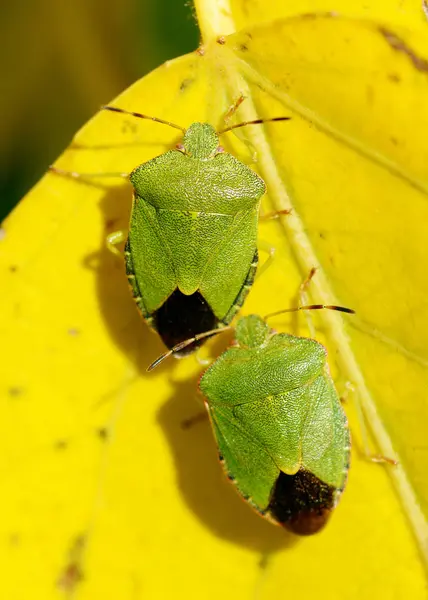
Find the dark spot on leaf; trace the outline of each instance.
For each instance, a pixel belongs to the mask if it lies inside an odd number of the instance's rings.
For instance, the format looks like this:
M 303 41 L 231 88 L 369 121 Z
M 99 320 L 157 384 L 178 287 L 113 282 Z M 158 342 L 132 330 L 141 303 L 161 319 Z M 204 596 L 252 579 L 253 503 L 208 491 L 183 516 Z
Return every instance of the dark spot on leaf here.
M 408 46 L 405 41 L 398 36 L 394 33 L 386 28 L 380 26 L 379 31 L 393 50 L 402 53 L 407 56 L 415 68 L 420 71 L 424 72 L 428 72 L 428 60 L 421 57 L 413 51 L 413 49 Z
M 262 570 L 266 569 L 270 561 L 272 555 L 269 553 L 264 553 L 261 557 L 259 561 L 259 566 Z
M 78 562 L 70 562 L 66 567 L 57 582 L 57 587 L 65 592 L 70 593 L 74 590 L 77 584 L 84 579 L 82 568 Z
M 239 51 L 240 49 L 243 53 L 244 52 L 248 51 L 248 46 L 246 44 L 241 44 L 239 47 Z
M 104 427 L 97 429 L 97 434 L 102 441 L 103 441 L 107 440 L 109 435 L 108 430 L 108 429 Z
M 116 225 L 120 219 L 116 218 L 105 219 L 105 229 L 107 230 L 111 230 L 116 228 Z
M 394 137 L 390 137 L 390 140 L 392 144 L 396 146 L 397 144 L 398 146 L 398 140 Z
M 226 40 L 225 36 L 219 36 L 218 38 L 217 36 L 216 42 L 221 45 L 225 45 L 226 44 Z
M 23 393 L 23 389 L 17 386 L 15 387 L 13 387 L 9 388 L 8 392 L 9 396 L 13 397 L 14 398 L 21 396 Z
M 326 234 L 322 232 L 320 232 L 319 235 L 320 238 L 324 240 L 326 239 Z
M 78 336 L 80 334 L 80 330 L 76 328 L 71 328 L 66 332 L 71 336 Z
M 18 269 L 17 265 L 12 265 L 9 267 L 9 271 L 12 273 L 16 273 L 18 270 Z
M 318 15 L 317 13 L 305 13 L 300 15 L 301 18 L 307 20 L 315 19 L 319 16 Z
M 80 535 L 72 542 L 69 553 L 67 563 L 56 583 L 57 587 L 70 595 L 75 589 L 77 584 L 85 578 L 82 570 L 81 563 L 83 551 L 85 544 L 85 536 Z
M 180 92 L 184 92 L 187 88 L 189 88 L 194 81 L 195 80 L 191 78 L 187 78 L 183 80 L 180 85 Z
M 333 18 L 339 16 L 337 12 L 331 11 L 319 11 L 321 12 L 309 13 L 305 13 L 300 15 L 300 18 L 308 20 L 322 19 L 327 18 Z
M 202 422 L 206 422 L 208 419 L 208 412 L 204 411 L 193 415 L 193 416 L 186 419 L 182 420 L 181 425 L 181 429 L 186 430 L 192 428 L 193 426 Z
M 396 73 L 389 73 L 387 76 L 390 81 L 395 83 L 399 83 L 401 81 L 401 77 Z
M 64 439 L 57 441 L 54 446 L 55 450 L 64 450 L 68 448 L 68 441 Z
M 21 541 L 21 537 L 19 533 L 15 532 L 14 532 L 9 535 L 9 542 L 10 546 L 15 547 L 19 545 Z

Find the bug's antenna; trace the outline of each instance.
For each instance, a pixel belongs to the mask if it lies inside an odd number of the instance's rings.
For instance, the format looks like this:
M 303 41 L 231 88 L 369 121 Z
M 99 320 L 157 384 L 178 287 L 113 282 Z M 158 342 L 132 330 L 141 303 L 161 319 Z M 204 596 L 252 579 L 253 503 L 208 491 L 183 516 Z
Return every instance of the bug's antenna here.
M 172 348 L 168 351 L 163 354 L 150 364 L 146 371 L 150 372 L 170 356 L 197 341 L 204 338 L 214 336 L 225 331 L 233 329 L 234 328 L 229 326 L 214 329 L 201 333 L 197 334 L 193 337 L 183 341 L 177 344 Z
M 284 309 L 270 313 L 264 316 L 265 321 L 266 320 L 278 315 L 289 312 L 296 312 L 302 310 L 318 310 L 325 309 L 338 311 L 350 314 L 355 314 L 355 310 L 345 307 L 333 305 L 314 304 L 310 305 L 296 307 L 292 308 Z
M 217 132 L 218 135 L 221 135 L 227 132 L 237 128 L 243 127 L 248 125 L 259 124 L 276 121 L 287 121 L 291 119 L 291 117 L 273 117 L 275 118 L 259 119 L 247 121 L 227 127 Z
M 164 120 L 156 117 L 145 115 L 141 113 L 130 111 L 125 110 L 114 106 L 105 105 L 101 106 L 101 110 L 107 110 L 113 112 L 125 114 L 135 117 L 143 119 L 152 120 L 152 121 L 167 125 L 176 129 L 178 129 L 184 133 L 186 133 L 186 129 L 180 126 L 169 121 Z

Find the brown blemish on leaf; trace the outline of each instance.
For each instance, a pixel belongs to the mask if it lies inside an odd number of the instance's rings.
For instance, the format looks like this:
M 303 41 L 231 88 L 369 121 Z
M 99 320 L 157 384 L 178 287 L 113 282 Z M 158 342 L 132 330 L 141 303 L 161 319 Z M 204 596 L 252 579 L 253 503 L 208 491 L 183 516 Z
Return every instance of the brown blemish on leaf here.
M 369 106 L 372 106 L 374 101 L 374 96 L 375 94 L 373 86 L 369 85 L 368 85 L 366 89 L 366 92 L 367 102 Z
M 118 218 L 111 218 L 105 220 L 105 229 L 107 230 L 111 230 L 115 228 L 116 227 L 119 220 Z
M 181 83 L 179 88 L 181 93 L 185 91 L 187 88 L 191 86 L 191 85 L 194 81 L 194 79 L 190 78 L 185 78 Z
M 226 43 L 226 39 L 224 35 L 217 37 L 216 42 L 221 45 L 225 45 Z
M 9 543 L 11 547 L 18 547 L 21 541 L 21 537 L 19 533 L 14 532 L 9 535 Z
M 75 589 L 78 583 L 83 580 L 84 577 L 81 565 L 82 555 L 85 543 L 85 536 L 78 536 L 72 544 L 69 554 L 67 564 L 57 581 L 56 584 L 59 589 L 69 594 L 71 594 Z
M 332 11 L 321 11 L 323 12 L 305 13 L 300 15 L 300 18 L 307 20 L 311 20 L 327 18 L 334 18 L 339 16 L 338 12 Z
M 10 397 L 16 398 L 22 395 L 23 393 L 23 389 L 17 386 L 12 386 L 14 387 L 9 388 L 8 393 Z
M 428 60 L 417 55 L 406 43 L 406 42 L 394 33 L 386 28 L 380 26 L 379 31 L 394 51 L 400 52 L 404 54 L 408 57 L 415 68 L 420 71 L 424 72 L 428 72 Z
M 12 273 L 15 273 L 19 270 L 18 269 L 17 265 L 10 265 L 9 267 L 9 271 Z
M 390 81 L 396 83 L 397 83 L 401 82 L 401 78 L 398 74 L 394 73 L 389 73 L 387 76 Z
M 104 427 L 97 429 L 97 434 L 102 441 L 104 441 L 108 439 L 108 429 Z
M 264 553 L 261 557 L 259 561 L 259 567 L 261 570 L 265 570 L 267 568 L 272 557 L 272 553 Z
M 55 450 L 64 450 L 68 448 L 68 441 L 64 439 L 57 441 L 54 446 Z

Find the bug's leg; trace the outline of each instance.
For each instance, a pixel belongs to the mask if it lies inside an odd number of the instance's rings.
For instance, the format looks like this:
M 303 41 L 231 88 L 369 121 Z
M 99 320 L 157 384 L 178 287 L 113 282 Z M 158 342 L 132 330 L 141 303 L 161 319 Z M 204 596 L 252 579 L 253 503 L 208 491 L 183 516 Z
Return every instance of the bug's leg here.
M 125 241 L 127 236 L 127 232 L 123 230 L 118 230 L 120 231 L 113 232 L 108 235 L 106 239 L 106 243 L 107 247 L 111 252 L 117 256 L 122 257 L 122 253 L 118 250 L 117 245 Z
M 229 123 L 231 118 L 233 115 L 244 101 L 245 100 L 245 96 L 241 94 L 233 103 L 229 108 L 224 116 L 224 121 L 227 125 Z
M 231 118 L 245 99 L 245 95 L 241 94 L 228 109 L 224 117 L 224 121 L 228 126 L 217 131 L 218 135 L 250 125 L 261 124 L 276 121 L 287 121 L 291 119 L 291 117 L 285 116 L 277 117 L 259 118 L 245 121 L 229 126 L 228 124 Z M 251 153 L 251 160 L 245 162 L 253 163 L 257 163 L 257 150 L 252 142 L 246 138 L 241 139 L 239 135 L 237 137 L 243 141 Z
M 196 351 L 194 356 L 197 361 L 201 366 L 206 367 L 212 363 L 214 359 L 204 358 L 202 357 L 201 353 L 204 349 L 203 347 L 199 347 Z
M 356 410 L 359 428 L 361 436 L 361 446 L 362 444 L 361 453 L 363 454 L 364 458 L 371 462 L 379 464 L 384 464 L 397 465 L 398 461 L 392 458 L 379 454 L 373 453 L 370 448 L 369 437 L 366 420 L 361 407 L 361 403 L 358 397 L 358 391 L 354 385 L 349 381 L 347 381 L 344 386 L 344 392 L 341 394 L 340 399 L 342 403 L 346 403 L 350 394 L 353 394 L 353 402 Z
M 253 144 L 246 138 L 234 132 L 238 140 L 243 143 L 246 147 L 249 155 L 244 159 L 246 164 L 257 164 L 257 151 Z M 245 100 L 245 96 L 241 94 L 229 107 L 225 114 L 223 118 L 224 123 L 228 126 L 233 116 L 244 101 Z
M 285 216 L 291 214 L 291 209 L 286 209 L 268 212 L 269 213 L 263 213 L 262 208 L 260 208 L 259 220 L 264 221 L 276 219 L 282 216 Z
M 258 269 L 256 275 L 255 280 L 258 280 L 261 275 L 271 266 L 275 256 L 276 248 L 272 246 L 265 241 L 262 240 L 258 242 L 258 249 L 267 252 L 268 256 L 264 263 Z
M 258 269 L 256 276 L 256 280 L 270 267 L 274 259 L 276 248 L 265 241 L 262 240 L 258 242 L 258 248 L 268 254 L 268 257 L 264 263 Z M 283 209 L 285 210 L 273 211 L 259 216 L 259 220 L 271 220 L 277 218 L 281 216 L 290 214 L 291 210 Z
M 49 167 L 49 171 L 63 176 L 72 178 L 85 180 L 86 179 L 103 177 L 114 178 L 124 178 L 128 179 L 130 173 L 116 172 L 99 172 L 81 173 L 76 171 L 72 171 L 61 169 L 52 165 Z
M 300 306 L 304 306 L 309 304 L 307 290 L 311 281 L 314 276 L 316 272 L 316 268 L 312 267 L 308 275 L 305 279 L 300 285 L 298 294 Z M 310 334 L 310 338 L 316 338 L 316 333 L 315 328 L 311 314 L 309 311 L 302 311 L 304 312 L 307 324 Z

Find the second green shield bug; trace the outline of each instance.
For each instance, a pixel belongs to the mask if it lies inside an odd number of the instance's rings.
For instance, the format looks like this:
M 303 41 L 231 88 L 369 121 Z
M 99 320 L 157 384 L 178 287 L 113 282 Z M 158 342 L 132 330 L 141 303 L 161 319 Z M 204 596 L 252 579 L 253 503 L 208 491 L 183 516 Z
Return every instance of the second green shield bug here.
M 177 344 L 207 330 L 227 325 L 242 305 L 254 279 L 258 261 L 257 246 L 257 229 L 260 200 L 265 191 L 265 184 L 257 174 L 236 158 L 223 150 L 219 143 L 219 135 L 237 127 L 269 121 L 289 120 L 288 116 L 250 121 L 226 128 L 218 133 L 209 123 L 194 123 L 187 129 L 159 119 L 109 106 L 104 109 L 146 118 L 183 130 L 183 141 L 173 149 L 135 168 L 129 177 L 134 189 L 134 197 L 125 251 L 127 274 L 136 303 L 148 324 L 158 332 L 167 347 L 172 348 Z M 183 354 L 193 351 L 203 340 L 199 340 L 183 349 Z M 121 241 L 125 236 L 122 231 L 110 237 L 112 242 Z
M 301 535 L 309 535 L 317 532 L 326 524 L 346 484 L 350 455 L 350 437 L 346 418 L 328 368 L 326 351 L 323 345 L 315 340 L 272 331 L 262 317 L 251 315 L 238 320 L 235 331 L 235 344 L 228 349 L 205 371 L 200 380 L 200 387 L 211 422 L 224 471 L 244 499 L 259 513 L 271 521 Z M 327 308 L 352 313 L 350 309 L 333 306 L 312 305 L 301 309 Z M 157 365 L 169 352 L 155 362 L 149 369 Z

